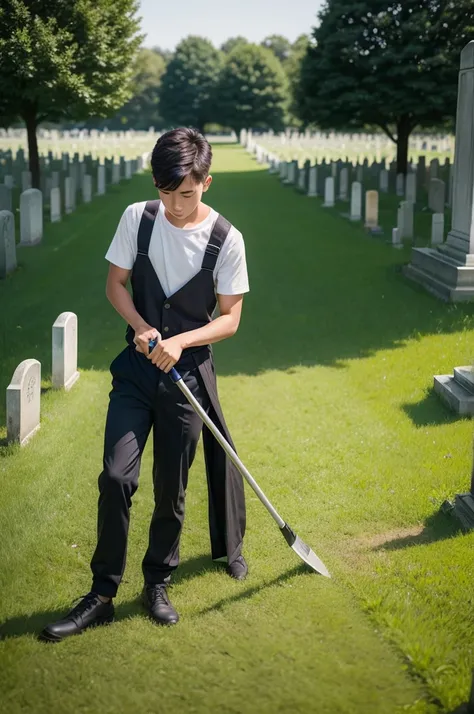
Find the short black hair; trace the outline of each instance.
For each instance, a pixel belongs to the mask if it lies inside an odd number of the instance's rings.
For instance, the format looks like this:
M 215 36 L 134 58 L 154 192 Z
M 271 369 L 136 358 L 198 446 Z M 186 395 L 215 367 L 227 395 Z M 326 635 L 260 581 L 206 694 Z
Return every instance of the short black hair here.
M 167 132 L 159 138 L 153 150 L 151 160 L 152 172 L 157 188 L 169 191 L 174 191 L 179 187 L 186 176 L 191 176 L 196 183 L 203 183 L 208 176 L 212 160 L 212 150 L 210 144 L 200 132 L 195 129 L 186 127 L 180 127 Z

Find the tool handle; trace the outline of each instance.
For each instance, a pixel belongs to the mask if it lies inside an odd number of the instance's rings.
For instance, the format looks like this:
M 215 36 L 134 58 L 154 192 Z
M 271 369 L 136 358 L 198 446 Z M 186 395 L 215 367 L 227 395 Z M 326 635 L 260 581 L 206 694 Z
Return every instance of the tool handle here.
M 193 395 L 176 370 L 172 368 L 169 373 L 171 377 L 196 412 L 214 436 L 229 458 L 249 484 L 265 507 L 281 529 L 285 527 L 285 522 L 273 506 L 251 475 L 234 450 Z M 157 340 L 150 340 L 149 346 L 152 350 L 157 344 Z
M 170 370 L 169 375 L 173 382 L 175 383 L 179 382 L 182 378 L 178 372 L 174 367 Z M 151 339 L 153 340 L 149 340 L 149 348 L 150 352 L 152 350 L 156 347 L 157 341 L 156 339 Z

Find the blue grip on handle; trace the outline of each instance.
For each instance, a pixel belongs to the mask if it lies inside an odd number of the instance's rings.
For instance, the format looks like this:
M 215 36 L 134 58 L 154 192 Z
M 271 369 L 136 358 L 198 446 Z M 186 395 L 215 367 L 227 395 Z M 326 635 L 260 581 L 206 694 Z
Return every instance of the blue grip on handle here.
M 181 376 L 175 368 L 174 367 L 170 369 L 169 375 L 173 382 L 176 383 L 181 380 Z M 149 340 L 149 349 L 150 351 L 154 349 L 156 347 L 157 341 L 156 339 L 151 339 L 153 340 Z

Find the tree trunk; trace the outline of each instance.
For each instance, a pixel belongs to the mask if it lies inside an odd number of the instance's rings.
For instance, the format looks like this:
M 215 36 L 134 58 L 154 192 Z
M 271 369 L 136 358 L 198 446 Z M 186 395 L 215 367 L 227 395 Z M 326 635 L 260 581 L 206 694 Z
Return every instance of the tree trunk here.
M 36 130 L 37 128 L 37 123 L 36 108 L 31 105 L 26 107 L 22 117 L 25 122 L 27 133 L 29 156 L 29 166 L 32 176 L 32 187 L 36 188 L 40 188 L 40 169 L 38 149 Z
M 412 131 L 412 127 L 408 115 L 402 115 L 397 122 L 397 174 L 402 174 L 406 175 L 408 171 L 408 150 L 409 138 Z

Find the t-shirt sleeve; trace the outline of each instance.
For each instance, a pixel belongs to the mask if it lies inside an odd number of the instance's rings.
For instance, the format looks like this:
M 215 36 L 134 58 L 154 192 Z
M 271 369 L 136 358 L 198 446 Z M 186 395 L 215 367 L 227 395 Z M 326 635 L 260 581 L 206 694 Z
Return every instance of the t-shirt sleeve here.
M 126 208 L 121 218 L 112 241 L 106 254 L 105 258 L 111 263 L 123 269 L 131 270 L 135 262 L 137 251 L 137 215 L 136 206 L 132 204 Z
M 216 284 L 216 293 L 223 295 L 237 295 L 249 292 L 249 284 L 246 260 L 245 246 L 242 234 L 232 226 L 222 248 L 215 278 Z

